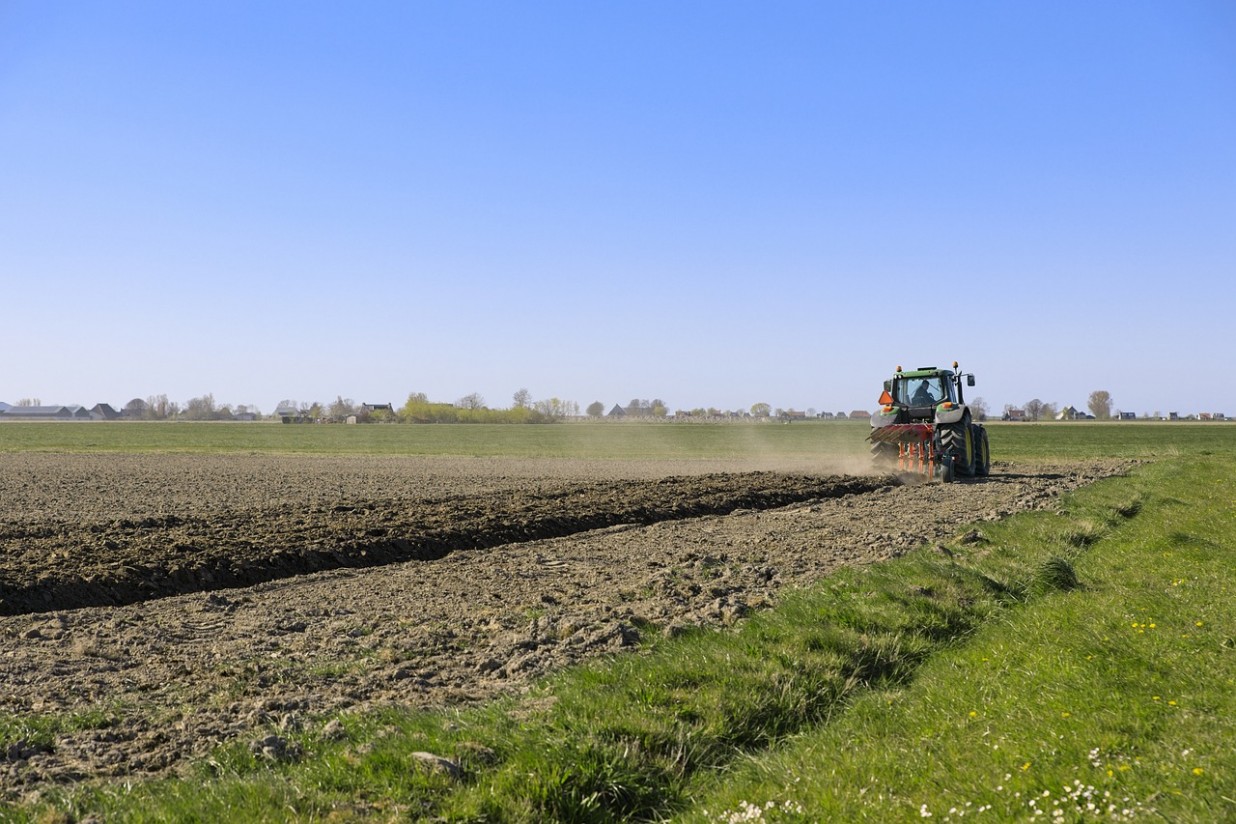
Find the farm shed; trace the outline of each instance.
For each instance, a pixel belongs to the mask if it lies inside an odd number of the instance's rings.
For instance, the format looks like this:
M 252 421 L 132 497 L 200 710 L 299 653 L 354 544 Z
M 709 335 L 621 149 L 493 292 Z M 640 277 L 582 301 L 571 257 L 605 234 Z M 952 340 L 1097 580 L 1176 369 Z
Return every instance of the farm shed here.
M 78 406 L 73 407 L 63 406 L 15 406 L 3 411 L 3 418 L 17 418 L 35 420 L 70 420 L 81 416 L 75 415 L 75 410 L 81 410 L 85 413 L 84 417 L 89 418 L 89 412 Z
M 120 413 L 108 404 L 104 403 L 99 403 L 90 409 L 89 413 L 92 419 L 97 420 L 114 420 L 121 417 Z
M 281 422 L 285 424 L 311 422 L 307 414 L 293 405 L 288 403 L 282 403 L 275 409 L 275 415 L 280 418 Z

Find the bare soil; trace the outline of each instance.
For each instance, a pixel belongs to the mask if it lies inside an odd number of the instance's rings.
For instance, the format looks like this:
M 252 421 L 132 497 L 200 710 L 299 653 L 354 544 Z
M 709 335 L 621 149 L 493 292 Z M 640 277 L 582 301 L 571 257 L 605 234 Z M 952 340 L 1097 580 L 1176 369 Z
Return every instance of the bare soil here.
M 37 736 L 0 738 L 0 798 L 18 798 L 51 782 L 167 774 L 222 743 L 240 740 L 260 749 L 273 730 L 295 729 L 311 718 L 386 705 L 433 707 L 473 703 L 525 688 L 533 679 L 573 662 L 635 646 L 644 635 L 692 626 L 726 626 L 845 565 L 869 563 L 954 536 L 963 526 L 1051 505 L 1061 493 L 1128 468 L 1115 462 L 1013 468 L 997 464 L 988 479 L 951 484 L 905 484 L 893 477 L 838 475 L 802 466 L 789 473 L 722 462 L 646 462 L 237 456 L 83 456 L 15 454 L 0 456 L 0 728 L 10 719 L 73 715 L 78 721 L 49 743 Z

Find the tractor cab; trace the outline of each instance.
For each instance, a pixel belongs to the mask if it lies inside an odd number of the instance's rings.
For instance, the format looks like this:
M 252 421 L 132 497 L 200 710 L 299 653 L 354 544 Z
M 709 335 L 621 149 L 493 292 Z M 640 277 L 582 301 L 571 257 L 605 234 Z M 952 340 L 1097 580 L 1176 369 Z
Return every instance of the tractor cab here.
M 960 387 L 952 372 L 934 367 L 927 367 L 911 371 L 898 371 L 891 380 L 885 382 L 885 390 L 880 399 L 886 413 L 896 411 L 898 419 L 907 422 L 934 419 L 937 406 L 946 403 L 956 407 L 961 404 Z
M 952 382 L 943 378 L 939 374 L 923 377 L 908 377 L 893 381 L 893 399 L 896 404 L 909 407 L 932 407 L 946 400 L 956 402 Z

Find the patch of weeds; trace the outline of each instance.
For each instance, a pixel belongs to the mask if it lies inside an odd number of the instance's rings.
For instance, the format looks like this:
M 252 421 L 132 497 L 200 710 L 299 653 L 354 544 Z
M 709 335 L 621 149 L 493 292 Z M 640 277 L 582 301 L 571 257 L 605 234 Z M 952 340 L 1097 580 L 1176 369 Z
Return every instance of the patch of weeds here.
M 115 725 L 118 719 L 117 712 L 111 708 L 94 708 L 80 712 L 61 714 L 27 715 L 0 715 L 0 760 L 4 760 L 6 752 L 10 752 L 21 758 L 28 757 L 24 752 L 48 752 L 52 750 L 57 736 L 68 733 L 107 729 Z
M 1030 594 L 1030 589 L 1024 580 L 1010 580 L 990 574 L 980 572 L 976 575 L 984 588 L 1003 602 L 1011 603 L 1025 601 Z
M 1098 542 L 1101 538 L 1104 532 L 1103 528 L 1091 522 L 1080 522 L 1064 535 L 1064 541 L 1069 545 L 1081 549 L 1087 548 Z
M 304 669 L 304 675 L 315 680 L 335 680 L 346 676 L 354 672 L 357 667 L 345 661 L 329 661 L 325 662 L 317 662 Z M 397 663 L 405 658 L 392 658 L 389 663 Z
M 641 639 L 647 637 L 650 642 L 655 642 L 655 636 L 660 635 L 660 627 L 656 622 L 641 616 L 633 615 L 628 618 L 629 623 L 640 633 Z
M 1175 547 L 1196 547 L 1205 546 L 1211 542 L 1194 534 L 1182 531 L 1172 531 L 1167 537 L 1170 544 Z
M 1065 558 L 1058 556 L 1053 556 L 1042 563 L 1036 573 L 1036 583 L 1045 590 L 1069 591 L 1081 588 L 1081 583 L 1072 562 Z

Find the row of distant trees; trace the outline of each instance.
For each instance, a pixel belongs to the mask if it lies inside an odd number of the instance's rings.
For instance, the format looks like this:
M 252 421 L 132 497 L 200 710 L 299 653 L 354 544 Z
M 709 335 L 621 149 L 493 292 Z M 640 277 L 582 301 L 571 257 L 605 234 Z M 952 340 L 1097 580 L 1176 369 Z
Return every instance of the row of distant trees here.
M 261 419 L 261 413 L 255 405 L 241 404 L 217 404 L 212 393 L 192 398 L 183 405 L 168 398 L 166 394 L 152 395 L 144 399 L 134 398 L 124 405 L 120 412 L 123 417 L 138 420 L 184 420 L 203 421 L 214 420 Z
M 490 408 L 480 394 L 473 393 L 459 399 L 453 404 L 430 401 L 424 392 L 415 392 L 409 395 L 405 403 L 394 413 L 399 421 L 411 423 L 548 423 L 579 416 L 579 407 L 576 402 L 563 400 L 555 397 L 534 401 L 528 389 L 521 389 L 513 395 L 513 404 L 508 408 Z
M 353 418 L 359 422 L 458 423 L 548 423 L 581 416 L 577 402 L 555 398 L 535 400 L 528 389 L 522 388 L 513 395 L 511 407 L 491 408 L 480 393 L 471 393 L 451 403 L 430 401 L 424 392 L 412 392 L 400 408 L 362 404 L 340 395 L 331 403 L 281 401 L 275 413 L 281 415 L 293 410 L 297 417 L 305 420 L 341 423 Z M 217 403 L 212 393 L 188 399 L 183 405 L 161 394 L 131 399 L 120 411 L 125 418 L 143 420 L 258 420 L 263 416 L 256 405 Z M 725 411 L 715 408 L 678 409 L 673 413 L 676 418 L 729 418 L 738 417 L 769 418 L 797 414 L 758 401 L 747 410 Z M 627 418 L 667 419 L 671 411 L 664 399 L 634 399 L 620 407 Z M 1059 413 L 1059 405 L 1034 398 L 1020 407 L 1027 420 L 1053 420 Z M 1096 390 L 1089 395 L 1088 410 L 1095 419 L 1106 420 L 1112 418 L 1112 397 L 1106 390 Z M 600 401 L 593 401 L 583 412 L 590 418 L 604 418 L 612 408 Z M 988 404 L 980 396 L 969 403 L 976 418 L 985 419 L 988 415 Z M 14 406 L 22 407 L 41 406 L 38 398 L 22 398 Z M 1011 404 L 1004 407 L 1006 418 L 1015 407 Z M 808 409 L 806 417 L 817 417 L 815 410 Z
M 493 408 L 480 393 L 467 394 L 452 403 L 431 401 L 424 392 L 412 392 L 399 408 L 360 403 L 340 395 L 332 402 L 281 400 L 274 413 L 281 416 L 291 413 L 301 420 L 329 423 L 341 423 L 351 419 L 361 422 L 460 423 L 545 423 L 580 417 L 581 411 L 578 402 L 553 397 L 537 401 L 525 387 L 513 394 L 511 407 Z M 121 411 L 124 417 L 142 420 L 211 420 L 262 419 L 262 414 L 256 405 L 218 404 L 210 392 L 181 404 L 161 394 L 131 400 Z M 674 410 L 675 417 L 776 417 L 785 411 L 762 402 L 752 405 L 751 410 L 725 411 L 714 407 Z M 664 419 L 670 416 L 670 408 L 664 400 L 634 398 L 621 407 L 626 417 Z M 603 418 L 613 408 L 600 401 L 594 401 L 583 412 L 590 418 Z M 25 399 L 25 405 L 39 405 L 37 400 Z
M 1024 404 L 1020 408 L 1024 414 L 1025 419 L 1033 421 L 1056 419 L 1060 412 L 1060 408 L 1058 404 L 1034 398 Z M 1112 418 L 1113 401 L 1109 392 L 1105 390 L 1096 390 L 1089 394 L 1087 405 L 1090 415 L 1097 420 L 1108 420 Z M 1004 415 L 1007 419 L 1016 407 L 1010 403 L 1004 406 Z M 971 405 L 973 411 L 983 401 L 979 399 Z M 982 408 L 982 417 L 986 417 L 986 408 L 985 403 Z
M 281 417 L 292 415 L 300 420 L 324 423 L 340 423 L 352 421 L 359 423 L 548 423 L 580 415 L 578 403 L 557 398 L 534 400 L 529 390 L 521 389 L 514 394 L 512 406 L 505 408 L 491 408 L 480 393 L 471 393 L 452 403 L 433 401 L 423 392 L 411 392 L 402 406 L 362 403 L 340 396 L 328 405 L 318 402 L 306 403 L 284 399 L 278 405 L 275 413 Z

